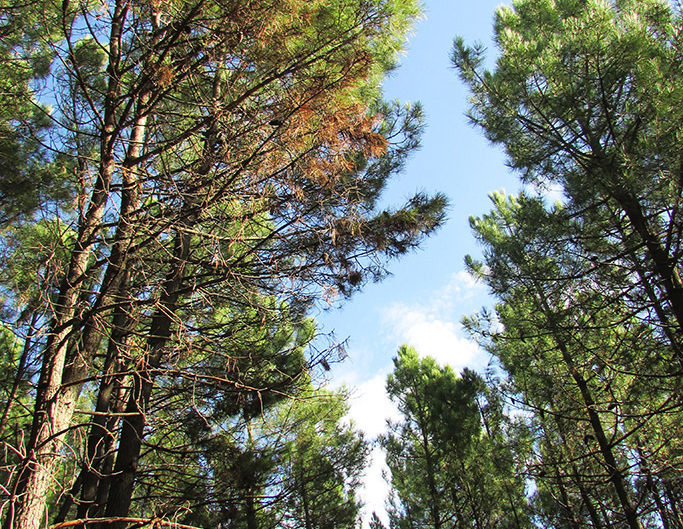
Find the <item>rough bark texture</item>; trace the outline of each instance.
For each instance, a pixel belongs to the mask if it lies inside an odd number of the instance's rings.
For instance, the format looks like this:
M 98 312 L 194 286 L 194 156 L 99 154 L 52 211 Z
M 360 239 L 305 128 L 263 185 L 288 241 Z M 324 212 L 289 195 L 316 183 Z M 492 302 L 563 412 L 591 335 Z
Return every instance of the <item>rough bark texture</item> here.
M 19 467 L 4 525 L 5 529 L 39 529 L 44 515 L 45 505 L 62 446 L 64 433 L 70 424 L 80 387 L 78 384 L 65 385 L 65 370 L 70 341 L 79 324 L 77 316 L 77 306 L 96 234 L 103 216 L 110 186 L 115 169 L 113 146 L 115 131 L 115 110 L 119 87 L 120 38 L 127 11 L 127 1 L 119 0 L 115 6 L 110 35 L 109 60 L 107 71 L 108 81 L 103 128 L 100 146 L 100 165 L 88 208 L 82 220 L 69 265 L 58 296 L 50 333 L 43 357 L 32 427 L 24 459 Z

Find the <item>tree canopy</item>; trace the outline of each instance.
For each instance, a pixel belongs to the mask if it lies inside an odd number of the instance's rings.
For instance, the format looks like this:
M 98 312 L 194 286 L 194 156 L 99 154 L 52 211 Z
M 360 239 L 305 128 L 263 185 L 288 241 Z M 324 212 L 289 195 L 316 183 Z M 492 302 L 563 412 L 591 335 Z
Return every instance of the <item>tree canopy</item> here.
M 422 118 L 420 107 L 382 102 L 380 83 L 394 62 L 419 8 L 410 0 L 334 1 L 276 1 L 66 2 L 30 3 L 5 8 L 0 22 L 2 35 L 1 182 L 3 245 L 3 333 L 9 346 L 3 360 L 14 376 L 4 400 L 3 439 L 7 448 L 3 471 L 4 527 L 35 528 L 47 523 L 124 527 L 135 519 L 190 519 L 203 500 L 189 491 L 211 476 L 218 432 L 243 422 L 242 435 L 259 415 L 288 398 L 300 398 L 315 372 L 333 360 L 336 352 L 308 348 L 317 333 L 307 314 L 316 300 L 349 296 L 366 282 L 384 277 L 386 261 L 411 249 L 442 223 L 445 197 L 418 194 L 396 209 L 377 207 L 383 188 L 418 144 Z M 269 459 L 245 444 L 229 450 L 230 442 L 222 447 L 252 469 Z M 254 523 L 258 483 L 238 482 L 244 493 L 247 525 Z M 352 520 L 357 511 L 345 488 L 337 498 Z M 236 499 L 211 490 L 207 494 L 229 504 Z M 354 444 L 353 435 L 339 444 Z
M 420 104 L 384 101 L 381 88 L 421 10 L 418 0 L 114 0 L 103 2 L 65 0 L 9 4 L 0 10 L 0 495 L 2 529 L 166 527 L 240 529 L 348 529 L 360 526 L 360 487 L 372 445 L 348 418 L 347 392 L 322 388 L 329 365 L 343 356 L 343 347 L 321 335 L 312 313 L 387 276 L 390 261 L 417 247 L 445 221 L 446 197 L 418 192 L 397 206 L 386 205 L 384 190 L 419 145 L 424 123 Z M 492 359 L 487 372 L 455 371 L 405 345 L 399 349 L 385 387 L 399 413 L 376 442 L 386 453 L 389 529 L 608 529 L 683 529 L 683 398 L 683 281 L 681 277 L 683 193 L 683 13 L 680 4 L 661 0 L 515 0 L 495 12 L 494 33 L 499 52 L 491 70 L 485 69 L 484 47 L 455 39 L 451 61 L 471 93 L 470 122 L 503 149 L 524 190 L 514 195 L 491 193 L 492 211 L 469 219 L 483 254 L 464 259 L 470 274 L 487 285 L 496 305 L 463 318 L 463 326 Z M 369 527 L 385 527 L 375 513 Z
M 492 195 L 495 210 L 470 222 L 484 249 L 483 260 L 467 259 L 471 271 L 488 285 L 498 301 L 494 313 L 484 312 L 464 320 L 467 326 L 500 363 L 508 378 L 505 386 L 509 401 L 529 413 L 528 426 L 532 441 L 526 474 L 535 482 L 533 505 L 543 526 L 627 526 L 633 529 L 660 524 L 665 527 L 680 527 L 680 496 L 674 475 L 680 467 L 680 390 L 681 372 L 680 263 L 681 133 L 681 12 L 666 2 L 519 1 L 498 10 L 494 29 L 501 53 L 492 72 L 481 69 L 482 52 L 456 39 L 452 60 L 472 92 L 471 120 L 494 142 L 505 146 L 509 164 L 529 187 L 519 196 Z M 561 201 L 549 207 L 541 192 L 554 186 L 562 191 Z

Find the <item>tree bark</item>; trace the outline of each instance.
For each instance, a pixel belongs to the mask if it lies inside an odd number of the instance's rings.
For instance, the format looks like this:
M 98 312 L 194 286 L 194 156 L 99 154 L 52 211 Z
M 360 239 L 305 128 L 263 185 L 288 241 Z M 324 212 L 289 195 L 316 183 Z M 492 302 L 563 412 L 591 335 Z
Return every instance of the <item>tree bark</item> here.
M 683 284 L 677 266 L 677 259 L 669 255 L 667 251 L 663 246 L 659 238 L 651 229 L 640 204 L 637 199 L 627 192 L 614 192 L 613 196 L 623 209 L 635 231 L 644 243 L 655 270 L 660 279 L 678 326 L 678 334 L 683 330 Z M 667 324 L 664 320 L 661 324 Z
M 148 336 L 147 351 L 139 370 L 133 374 L 133 385 L 125 412 L 113 475 L 110 480 L 109 495 L 105 512 L 106 517 L 118 518 L 126 516 L 129 512 L 142 442 L 144 435 L 144 428 L 155 377 L 163 359 L 166 344 L 170 338 L 180 289 L 184 277 L 186 261 L 189 255 L 190 236 L 179 227 L 174 248 L 174 261 L 167 277 L 161 289 L 162 293 L 153 316 Z M 124 528 L 122 524 L 115 523 L 109 526 L 115 529 Z
M 178 215 L 174 248 L 172 254 L 170 269 L 160 289 L 161 294 L 151 321 L 143 364 L 132 376 L 132 388 L 128 399 L 122 424 L 115 464 L 111 475 L 100 483 L 98 495 L 98 504 L 105 505 L 104 494 L 108 493 L 106 501 L 105 517 L 126 517 L 130 510 L 138 463 L 144 435 L 144 430 L 156 373 L 162 363 L 167 343 L 170 339 L 181 288 L 185 278 L 185 270 L 190 251 L 191 236 L 188 231 L 195 219 L 200 213 L 195 195 L 184 197 L 184 202 Z M 212 143 L 215 139 L 214 121 L 212 121 L 205 135 L 203 150 L 203 159 L 194 176 L 200 180 L 208 175 L 211 169 Z M 213 89 L 212 116 L 217 113 L 224 73 L 220 70 L 215 75 Z M 113 529 L 124 528 L 119 524 L 113 524 Z M 201 190 L 203 186 L 201 182 L 197 185 L 197 190 Z
M 610 444 L 606 436 L 599 416 L 595 409 L 595 403 L 587 383 L 576 366 L 573 358 L 565 343 L 565 337 L 558 333 L 559 327 L 556 320 L 556 316 L 540 288 L 535 284 L 538 303 L 543 311 L 548 323 L 548 328 L 552 333 L 563 360 L 581 395 L 591 427 L 596 439 L 608 472 L 626 519 L 628 526 L 632 529 L 643 529 L 634 506 L 629 498 L 624 476 L 618 465 Z
M 44 353 L 38 386 L 32 427 L 24 459 L 18 467 L 4 523 L 4 529 L 38 529 L 43 519 L 48 492 L 54 478 L 53 474 L 58 460 L 65 431 L 70 424 L 80 386 L 76 384 L 65 386 L 63 380 L 67 356 L 68 343 L 78 330 L 77 303 L 80 296 L 80 287 L 87 273 L 88 263 L 109 195 L 109 189 L 115 169 L 113 150 L 114 138 L 116 134 L 115 115 L 119 90 L 120 41 L 124 22 L 127 14 L 127 0 L 118 0 L 114 8 L 109 41 L 109 63 L 107 69 L 108 85 L 105 101 L 104 121 L 100 144 L 100 165 L 88 208 L 80 225 L 78 234 L 65 277 L 60 287 L 50 331 Z

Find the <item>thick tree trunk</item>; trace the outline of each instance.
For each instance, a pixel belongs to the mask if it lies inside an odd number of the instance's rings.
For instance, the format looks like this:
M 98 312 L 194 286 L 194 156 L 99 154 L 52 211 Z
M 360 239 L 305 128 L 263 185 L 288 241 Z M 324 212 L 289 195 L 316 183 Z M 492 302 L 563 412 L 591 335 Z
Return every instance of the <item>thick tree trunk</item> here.
M 87 224 L 81 231 L 81 235 L 72 256 L 71 264 L 57 303 L 56 314 L 45 350 L 36 399 L 33 423 L 25 458 L 20 467 L 12 496 L 12 503 L 5 524 L 5 528 L 37 529 L 42 519 L 45 502 L 61 448 L 63 435 L 71 420 L 79 389 L 78 385 L 63 385 L 68 343 L 77 325 L 74 319 L 79 291 L 78 285 L 85 274 L 91 246 L 91 238 L 102 214 L 103 208 L 91 209 Z M 113 167 L 105 167 L 106 172 L 113 171 Z
M 120 382 L 121 348 L 127 336 L 128 311 L 130 306 L 122 303 L 116 306 L 112 320 L 112 330 L 109 339 L 108 349 L 98 391 L 95 412 L 92 418 L 86 446 L 86 454 L 80 474 L 62 504 L 54 522 L 59 523 L 65 521 L 73 504 L 78 501 L 77 518 L 86 518 L 90 516 L 97 516 L 96 498 L 99 480 L 103 473 L 103 466 L 112 442 L 110 438 L 115 435 L 116 412 L 113 408 L 116 404 L 115 391 Z M 127 282 L 127 277 L 123 277 L 119 288 L 121 298 Z
M 94 503 L 90 507 L 88 511 L 88 517 L 103 517 L 106 501 L 108 497 L 110 481 L 106 478 L 111 476 L 114 468 L 116 454 L 115 449 L 121 417 L 125 410 L 126 398 L 128 391 L 126 379 L 119 377 L 115 377 L 115 384 L 112 410 L 104 429 L 107 435 L 101 441 L 103 446 L 101 451 L 103 455 L 102 461 L 99 468 L 99 472 L 96 476 L 98 481 Z
M 132 161 L 138 158 L 142 152 L 147 123 L 147 104 L 150 94 L 146 91 L 138 98 L 135 122 L 131 132 L 128 151 L 122 170 L 122 181 L 121 202 L 114 243 L 108 261 L 99 296 L 84 327 L 80 347 L 79 362 L 72 362 L 65 371 L 65 380 L 74 383 L 84 378 L 87 371 L 87 361 L 93 358 L 99 348 L 105 330 L 97 323 L 104 318 L 111 305 L 115 306 L 111 324 L 111 331 L 94 416 L 87 444 L 87 454 L 82 471 L 82 491 L 78 513 L 79 518 L 86 517 L 89 506 L 94 505 L 99 477 L 98 464 L 104 456 L 102 439 L 112 433 L 105 430 L 105 425 L 109 418 L 111 396 L 115 386 L 115 377 L 121 353 L 121 344 L 126 338 L 130 306 L 126 301 L 129 277 L 126 268 L 137 225 L 134 218 L 140 206 L 141 180 Z

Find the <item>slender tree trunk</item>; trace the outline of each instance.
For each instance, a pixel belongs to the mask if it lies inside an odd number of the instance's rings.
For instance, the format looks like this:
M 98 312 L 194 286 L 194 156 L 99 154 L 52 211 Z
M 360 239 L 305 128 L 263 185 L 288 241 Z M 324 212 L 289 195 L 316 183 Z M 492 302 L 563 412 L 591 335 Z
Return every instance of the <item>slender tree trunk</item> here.
M 163 359 L 166 344 L 170 338 L 175 319 L 176 307 L 185 272 L 186 261 L 189 255 L 190 237 L 180 227 L 176 235 L 173 264 L 161 289 L 162 294 L 157 304 L 157 308 L 152 318 L 147 345 L 147 352 L 139 369 L 133 376 L 133 385 L 126 409 L 126 415 L 122 422 L 122 427 L 115 467 L 111 481 L 105 516 L 113 518 L 126 516 L 129 512 L 142 442 L 144 435 L 144 428 L 155 377 Z M 123 524 L 115 523 L 106 526 L 114 529 L 124 528 Z
M 35 333 L 35 328 L 39 318 L 39 313 L 33 311 L 24 342 L 21 356 L 16 370 L 14 379 L 0 422 L 0 436 L 4 430 L 10 411 L 20 384 L 24 376 L 29 354 L 32 344 L 32 340 Z
M 185 268 L 189 257 L 191 237 L 187 231 L 200 213 L 195 196 L 187 196 L 178 216 L 175 241 L 170 268 L 167 276 L 160 289 L 161 294 L 152 318 L 146 346 L 147 350 L 139 370 L 132 375 L 132 387 L 123 419 L 115 464 L 111 476 L 100 484 L 100 492 L 108 492 L 106 503 L 105 516 L 112 518 L 123 517 L 127 515 L 130 509 L 140 453 L 144 434 L 144 430 L 156 373 L 162 363 L 167 343 L 170 339 L 181 289 L 185 276 Z M 212 166 L 211 160 L 215 132 L 212 124 L 206 132 L 203 149 L 203 159 L 194 176 L 200 180 L 208 175 Z M 219 70 L 214 77 L 212 113 L 216 113 L 218 109 L 223 79 L 223 71 Z M 118 529 L 124 526 L 117 523 L 101 525 L 102 529 Z M 97 499 L 100 505 L 104 505 L 104 497 Z M 196 186 L 199 191 L 203 188 L 201 183 Z
M 601 520 L 586 489 L 583 482 L 580 478 L 579 472 L 577 466 L 572 462 L 572 473 L 575 481 L 578 488 L 584 505 L 585 505 L 594 528 L 602 529 L 603 525 Z
M 566 477 L 561 470 L 556 456 L 554 452 L 556 445 L 555 441 L 551 439 L 544 418 L 541 421 L 543 432 L 543 439 L 545 442 L 547 454 L 554 476 L 555 481 L 559 488 L 559 493 L 561 500 L 559 503 L 564 518 L 572 529 L 581 529 L 581 523 L 577 519 L 575 510 L 569 498 L 567 487 L 565 481 Z M 559 421 L 555 418 L 554 422 L 561 442 L 561 447 L 566 455 L 560 453 L 560 459 L 568 459 L 571 457 L 566 447 L 566 442 Z
M 672 512 L 672 516 L 671 518 L 673 525 L 677 529 L 683 529 L 683 514 L 679 508 L 679 504 L 680 494 L 675 490 L 672 487 L 668 480 L 664 479 L 663 478 L 662 483 L 665 494 Z
M 246 503 L 245 508 L 247 524 L 247 529 L 258 529 L 258 525 L 256 517 L 255 501 L 256 483 L 256 479 L 253 471 L 253 467 L 249 467 L 245 485 L 246 494 L 245 501 Z M 248 436 L 248 448 L 253 457 L 256 451 L 251 420 L 245 412 L 244 419 L 246 424 Z
M 504 487 L 507 499 L 514 518 L 517 529 L 522 529 L 518 513 L 516 502 L 514 501 L 509 481 L 506 479 L 504 483 Z M 478 399 L 475 399 L 480 416 L 488 439 L 494 442 L 494 439 L 490 429 L 489 424 L 481 405 Z
M 465 482 L 464 481 L 463 486 L 468 501 L 469 501 L 472 514 L 473 519 L 474 517 L 474 525 L 475 529 L 485 529 L 481 519 L 481 516 L 476 499 L 473 494 L 469 483 Z M 462 475 L 465 476 L 467 475 L 467 471 L 465 467 L 463 462 L 461 460 L 461 465 Z
M 306 487 L 305 477 L 301 474 L 298 479 L 299 483 L 300 493 L 302 498 L 302 502 L 304 511 L 304 515 L 305 529 L 313 529 L 313 525 L 310 512 L 308 493 Z
M 647 272 L 643 265 L 642 259 L 639 259 L 634 248 L 630 248 L 626 247 L 628 256 L 631 260 L 640 280 L 640 283 L 654 309 L 663 331 L 669 342 L 680 367 L 683 368 L 683 353 L 681 341 L 682 328 L 678 325 L 672 324 L 671 320 L 671 316 L 667 314 L 665 308 L 666 298 L 659 295 L 655 290 L 653 283 L 652 278 L 648 276 Z M 613 226 L 614 225 L 625 242 L 627 239 L 625 224 L 614 211 L 609 211 Z M 623 211 L 619 209 L 620 215 Z
M 38 529 L 44 516 L 46 500 L 53 480 L 65 431 L 70 423 L 79 389 L 78 385 L 63 386 L 63 378 L 67 355 L 67 347 L 79 324 L 76 319 L 77 304 L 80 294 L 80 287 L 87 273 L 88 263 L 109 195 L 109 189 L 115 169 L 113 150 L 115 131 L 115 113 L 119 89 L 120 40 L 127 11 L 127 0 L 118 0 L 114 8 L 109 41 L 108 89 L 105 97 L 104 128 L 101 133 L 100 154 L 100 166 L 87 211 L 82 221 L 69 264 L 55 306 L 55 312 L 44 353 L 31 431 L 25 457 L 18 469 L 7 510 L 4 525 L 4 529 Z
M 618 465 L 610 444 L 603 429 L 601 420 L 597 412 L 595 403 L 587 383 L 579 371 L 565 342 L 565 338 L 558 333 L 559 327 L 556 320 L 556 315 L 552 310 L 538 285 L 534 285 L 538 296 L 537 300 L 545 315 L 549 329 L 553 335 L 564 362 L 581 395 L 592 430 L 598 443 L 599 449 L 604 461 L 612 483 L 624 513 L 628 526 L 632 529 L 643 529 L 635 508 L 629 497 L 624 476 Z
M 140 195 L 141 181 L 130 161 L 138 158 L 142 151 L 147 122 L 147 103 L 150 92 L 144 92 L 137 100 L 136 118 L 130 134 L 128 151 L 122 170 L 122 185 L 120 209 L 114 241 L 98 297 L 85 321 L 77 353 L 66 363 L 62 382 L 80 390 L 81 381 L 87 376 L 90 361 L 96 354 L 106 330 L 101 327 L 101 321 L 105 319 L 110 305 L 115 305 L 108 349 L 94 416 L 87 444 L 87 453 L 81 475 L 77 481 L 83 492 L 78 511 L 78 518 L 85 517 L 89 506 L 93 505 L 97 488 L 97 453 L 102 451 L 101 441 L 105 434 L 104 430 L 113 382 L 113 371 L 119 357 L 119 342 L 123 340 L 125 334 L 122 330 L 128 317 L 122 304 L 127 296 L 128 276 L 125 269 L 129 259 L 129 252 L 135 233 L 136 224 L 134 217 L 140 205 Z M 55 521 L 62 521 L 68 513 L 68 504 L 77 492 L 73 487 Z
M 636 440 L 636 449 L 640 458 L 639 465 L 641 472 L 645 477 L 646 481 L 646 487 L 656 505 L 662 525 L 664 529 L 673 529 L 669 518 L 669 514 L 662 500 L 662 495 L 658 489 L 649 464 L 642 449 L 638 440 Z
M 561 506 L 564 512 L 564 514 L 570 525 L 574 529 L 581 529 L 581 524 L 577 521 L 575 513 L 567 492 L 567 487 L 564 481 L 564 477 L 560 471 L 558 463 L 554 460 L 551 462 L 555 476 L 555 479 L 559 487 L 560 496 L 562 501 Z
M 456 527 L 463 529 L 465 528 L 465 521 L 463 513 L 461 508 L 460 508 L 456 490 L 455 487 L 451 487 L 451 499 L 453 506 L 453 511 L 455 514 L 455 521 Z
M 598 529 L 602 529 L 603 524 L 599 515 L 580 477 L 579 471 L 574 461 L 575 460 L 568 447 L 568 443 L 565 435 L 566 431 L 561 422 L 555 415 L 553 415 L 554 421 L 558 434 L 566 453 L 566 459 L 571 461 L 572 478 L 578 489 L 582 500 L 587 510 L 593 526 Z M 573 522 L 578 525 L 581 524 L 575 520 L 576 513 L 570 509 Z
M 437 491 L 435 476 L 435 464 L 427 432 L 425 428 L 426 420 L 420 409 L 419 418 L 420 430 L 425 458 L 425 462 L 427 474 L 427 482 L 430 495 L 430 513 L 434 527 L 434 529 L 440 529 L 441 525 L 441 515 L 439 507 L 440 496 Z
M 642 207 L 637 198 L 626 192 L 611 192 L 615 199 L 624 210 L 634 230 L 644 243 L 655 270 L 660 279 L 678 326 L 678 333 L 683 332 L 683 285 L 678 268 L 678 260 L 668 253 L 657 234 L 653 232 L 643 212 Z

